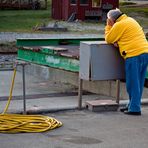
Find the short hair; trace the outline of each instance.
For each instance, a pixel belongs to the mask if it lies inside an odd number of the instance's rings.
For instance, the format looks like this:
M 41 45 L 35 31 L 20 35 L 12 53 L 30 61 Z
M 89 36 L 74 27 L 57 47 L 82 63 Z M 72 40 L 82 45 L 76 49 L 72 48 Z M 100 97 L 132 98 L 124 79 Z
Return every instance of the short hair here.
M 121 16 L 123 14 L 120 10 L 116 8 L 117 9 L 114 9 L 110 10 L 107 14 L 107 18 L 111 19 L 115 21 L 120 17 L 118 16 Z

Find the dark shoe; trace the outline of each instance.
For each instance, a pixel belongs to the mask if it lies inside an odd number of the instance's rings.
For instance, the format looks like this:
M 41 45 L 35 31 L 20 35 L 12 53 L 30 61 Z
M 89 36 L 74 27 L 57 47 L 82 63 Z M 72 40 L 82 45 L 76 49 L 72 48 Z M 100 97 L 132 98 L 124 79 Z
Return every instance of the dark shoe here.
M 124 114 L 131 115 L 137 115 L 137 116 L 141 115 L 141 112 L 136 112 L 124 111 Z
M 121 112 L 128 111 L 128 107 L 122 107 L 124 108 L 120 108 L 120 110 Z

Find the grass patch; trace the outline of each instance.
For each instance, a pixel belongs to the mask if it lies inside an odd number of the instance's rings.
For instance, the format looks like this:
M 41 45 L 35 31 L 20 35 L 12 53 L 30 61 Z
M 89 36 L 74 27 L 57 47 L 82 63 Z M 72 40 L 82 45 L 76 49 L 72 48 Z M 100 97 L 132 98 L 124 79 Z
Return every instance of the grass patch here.
M 120 2 L 119 5 L 122 6 L 135 5 L 137 3 L 131 2 Z
M 51 4 L 49 0 L 48 5 L 48 9 L 46 10 L 0 10 L 0 19 L 1 21 L 0 25 L 0 29 L 1 33 L 2 31 L 7 32 L 5 31 L 20 32 L 30 32 L 32 31 L 32 27 L 40 24 L 44 22 L 49 22 L 51 19 Z
M 148 18 L 148 8 L 146 7 L 147 8 L 137 7 L 132 8 L 130 7 L 125 8 L 127 7 L 120 7 L 121 11 L 127 14 L 136 13 L 138 14 L 136 15 L 140 15 L 139 16 L 144 14 L 146 18 L 147 16 Z
M 46 10 L 36 10 L 38 11 L 30 10 L 13 10 L 15 11 L 9 10 L 2 10 L 4 11 L 0 11 L 0 21 L 1 19 L 0 27 L 0 31 L 31 31 L 33 26 L 37 25 L 38 23 L 47 22 L 50 20 L 50 11 Z
M 128 15 L 129 16 L 130 16 L 136 19 L 142 27 L 147 28 L 148 24 L 148 9 L 146 6 L 145 8 L 139 7 L 132 7 L 134 8 L 130 7 L 126 8 L 128 7 L 120 7 L 121 11 Z

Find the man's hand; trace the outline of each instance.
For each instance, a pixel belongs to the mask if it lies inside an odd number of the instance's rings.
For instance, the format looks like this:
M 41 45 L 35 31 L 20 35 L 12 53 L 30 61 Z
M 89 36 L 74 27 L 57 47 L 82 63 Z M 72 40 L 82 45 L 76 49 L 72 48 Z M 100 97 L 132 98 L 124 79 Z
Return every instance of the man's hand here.
M 114 25 L 114 21 L 111 19 L 107 19 L 107 25 L 112 26 Z

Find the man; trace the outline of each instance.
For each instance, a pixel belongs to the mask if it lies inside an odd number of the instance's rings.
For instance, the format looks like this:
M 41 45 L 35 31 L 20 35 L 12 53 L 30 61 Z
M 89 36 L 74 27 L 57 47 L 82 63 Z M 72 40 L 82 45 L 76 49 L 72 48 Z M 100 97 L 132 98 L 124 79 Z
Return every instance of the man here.
M 148 43 L 141 27 L 133 18 L 129 17 L 125 14 L 124 14 L 118 9 L 113 9 L 108 12 L 107 17 L 107 24 L 105 28 L 105 39 L 107 43 L 112 44 L 117 47 L 118 45 L 121 56 L 125 59 L 126 84 L 126 88 L 129 96 L 129 101 L 128 105 L 124 108 L 121 108 L 120 111 L 126 113 L 124 114 L 133 115 L 141 115 L 141 100 L 144 84 L 145 78 L 148 62 Z

